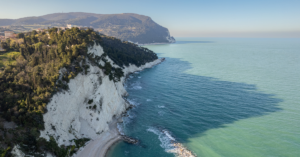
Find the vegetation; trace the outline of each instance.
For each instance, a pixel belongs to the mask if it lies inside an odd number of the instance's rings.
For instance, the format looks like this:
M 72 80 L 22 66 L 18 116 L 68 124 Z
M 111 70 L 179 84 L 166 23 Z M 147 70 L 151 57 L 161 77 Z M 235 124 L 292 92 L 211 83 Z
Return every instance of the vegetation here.
M 5 157 L 7 153 L 7 151 L 8 151 L 12 148 L 8 147 L 7 149 L 1 150 L 0 148 L 0 157 Z
M 46 106 L 53 94 L 68 89 L 67 83 L 79 73 L 87 74 L 89 66 L 86 61 L 89 60 L 93 65 L 103 69 L 104 73 L 113 81 L 119 81 L 123 74 L 122 69 L 113 67 L 107 60 L 107 55 L 121 67 L 131 64 L 141 65 L 157 58 L 156 54 L 149 50 L 127 42 L 122 42 L 118 39 L 104 36 L 102 37 L 97 33 L 91 29 L 83 30 L 76 28 L 68 29 L 65 31 L 60 31 L 56 28 L 51 28 L 38 33 L 35 31 L 18 34 L 17 39 L 8 39 L 4 42 L 0 42 L 0 46 L 8 52 L 1 53 L 0 70 L 0 118 L 16 123 L 18 127 L 8 129 L 0 126 L 0 146 L 4 145 L 12 147 L 17 144 L 20 146 L 23 151 L 36 156 L 35 152 L 42 152 L 47 151 L 51 152 L 57 156 L 68 156 L 74 153 L 75 149 L 83 144 L 88 139 L 78 139 L 74 141 L 77 144 L 73 146 L 58 146 L 54 138 L 50 138 L 50 141 L 40 138 L 40 130 L 44 129 L 43 113 L 47 112 Z M 101 43 L 106 53 L 101 56 L 96 56 L 87 53 L 88 47 Z M 61 68 L 65 68 L 64 72 L 59 73 Z M 100 60 L 104 61 L 104 65 L 100 65 Z M 6 153 L 3 148 L 0 153 Z M 91 100 L 87 103 L 92 104 Z
M 91 99 L 88 101 L 88 105 L 89 104 L 93 103 L 93 99 Z
M 150 62 L 158 58 L 156 54 L 152 51 L 146 48 L 142 47 L 137 48 L 137 45 L 133 43 L 127 41 L 123 42 L 120 40 L 116 38 L 103 35 L 102 36 L 102 42 L 103 48 L 104 50 L 113 61 L 118 65 L 122 67 L 123 66 L 129 66 L 129 64 L 134 64 L 138 66 L 140 66 L 148 62 Z M 142 51 L 143 53 L 140 52 Z
M 34 29 L 39 28 L 45 28 L 45 26 L 51 27 L 55 24 L 60 27 L 65 26 L 69 24 L 80 26 L 91 26 L 96 29 L 100 31 L 100 33 L 110 36 L 113 36 L 122 40 L 127 41 L 137 42 L 142 44 L 145 43 L 155 43 L 162 42 L 166 43 L 169 42 L 166 38 L 169 34 L 168 29 L 161 26 L 153 21 L 150 17 L 141 15 L 128 13 L 122 14 L 106 14 L 78 13 L 75 12 L 71 13 L 60 13 L 50 14 L 42 16 L 36 17 L 27 17 L 19 19 L 0 19 L 0 25 L 6 26 L 9 25 L 20 26 L 24 28 L 9 28 L 12 30 L 19 32 L 30 28 Z
M 101 39 L 99 35 L 91 29 L 87 30 L 80 30 L 76 28 L 58 32 L 57 28 L 53 28 L 46 31 L 39 33 L 35 31 L 18 34 L 18 39 L 8 39 L 0 44 L 2 48 L 7 50 L 8 52 L 1 55 L 1 64 L 2 68 L 0 72 L 0 110 L 1 116 L 7 121 L 12 121 L 22 128 L 17 132 L 14 132 L 14 136 L 6 137 L 5 144 L 13 145 L 17 143 L 27 152 L 34 151 L 38 151 L 41 144 L 37 145 L 40 130 L 44 128 L 43 118 L 42 114 L 46 112 L 46 105 L 52 95 L 56 92 L 67 89 L 66 82 L 83 70 L 79 66 L 79 62 L 83 61 L 87 54 L 87 47 L 95 44 L 99 44 Z M 59 76 L 59 69 L 63 67 L 70 70 L 62 75 L 62 80 L 58 80 Z M 24 136 L 24 132 L 28 132 Z
M 20 54 L 19 52 L 11 51 L 12 52 L 2 53 L 0 51 L 0 69 L 6 66 L 11 65 L 16 65 L 16 58 L 18 58 Z

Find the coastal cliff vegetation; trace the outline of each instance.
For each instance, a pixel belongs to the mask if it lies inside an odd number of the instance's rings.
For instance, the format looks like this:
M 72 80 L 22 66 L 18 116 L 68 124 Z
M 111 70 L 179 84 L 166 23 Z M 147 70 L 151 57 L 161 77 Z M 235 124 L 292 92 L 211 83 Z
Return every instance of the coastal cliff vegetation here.
M 37 152 L 42 153 L 46 151 L 50 152 L 57 156 L 68 156 L 85 143 L 89 139 L 77 139 L 74 146 L 58 146 L 54 139 L 47 141 L 43 138 L 39 138 L 40 132 L 44 127 L 43 114 L 47 112 L 46 106 L 53 94 L 69 89 L 67 83 L 79 73 L 87 74 L 89 66 L 88 62 L 101 68 L 111 81 L 119 81 L 123 74 L 122 68 L 131 64 L 139 66 L 151 61 L 157 59 L 157 55 L 148 49 L 140 47 L 135 44 L 128 42 L 123 42 L 116 38 L 100 35 L 92 29 L 82 30 L 75 28 L 59 31 L 56 27 L 39 32 L 35 31 L 17 34 L 17 38 L 11 39 L 6 39 L 6 41 L 0 43 L 0 46 L 7 52 L 0 52 L 2 57 L 0 61 L 0 153 L 4 156 L 11 156 L 10 150 L 16 145 L 19 145 L 21 150 L 38 157 Z M 105 53 L 102 57 L 88 54 L 88 48 L 96 45 L 94 44 L 103 46 Z M 104 57 L 109 56 L 119 67 L 113 66 Z M 66 69 L 65 73 L 60 72 L 61 67 Z M 101 66 L 100 61 L 101 59 L 105 64 Z M 14 127 L 8 127 L 8 124 Z

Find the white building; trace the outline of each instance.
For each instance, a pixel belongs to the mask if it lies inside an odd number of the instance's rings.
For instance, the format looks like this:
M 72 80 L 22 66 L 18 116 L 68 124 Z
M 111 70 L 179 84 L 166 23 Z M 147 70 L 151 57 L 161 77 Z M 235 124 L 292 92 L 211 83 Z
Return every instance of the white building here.
M 73 26 L 74 25 L 68 24 L 67 23 L 67 28 L 71 29 Z
M 8 38 L 10 38 L 14 36 L 14 32 L 12 31 L 5 31 L 5 39 Z

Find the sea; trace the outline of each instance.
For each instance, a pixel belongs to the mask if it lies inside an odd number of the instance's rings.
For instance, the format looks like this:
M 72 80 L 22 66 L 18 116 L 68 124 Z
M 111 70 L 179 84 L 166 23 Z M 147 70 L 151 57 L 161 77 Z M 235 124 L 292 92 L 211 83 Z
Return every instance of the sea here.
M 126 135 L 138 139 L 140 144 L 134 145 L 120 142 L 111 147 L 107 154 L 108 157 L 172 157 L 181 155 L 174 152 L 174 143 L 181 143 L 183 148 L 191 151 L 195 156 L 202 157 L 300 157 L 300 39 L 257 38 L 176 38 L 177 42 L 173 44 L 153 45 L 143 46 L 159 54 L 157 56 L 167 58 L 164 62 L 152 68 L 130 75 L 125 85 L 129 95 L 126 99 L 134 106 L 123 119 L 123 123 L 118 125 L 121 132 Z

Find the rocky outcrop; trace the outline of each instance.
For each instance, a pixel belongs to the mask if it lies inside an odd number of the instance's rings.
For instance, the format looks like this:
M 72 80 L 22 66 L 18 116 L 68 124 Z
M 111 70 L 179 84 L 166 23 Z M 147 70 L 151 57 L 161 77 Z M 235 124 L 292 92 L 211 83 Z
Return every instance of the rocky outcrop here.
M 172 144 L 174 148 L 172 152 L 174 153 L 179 157 L 196 157 L 196 155 L 194 154 L 180 143 L 173 142 L 175 143 Z
M 123 141 L 131 144 L 137 144 L 139 141 L 138 140 L 125 135 L 121 135 Z

